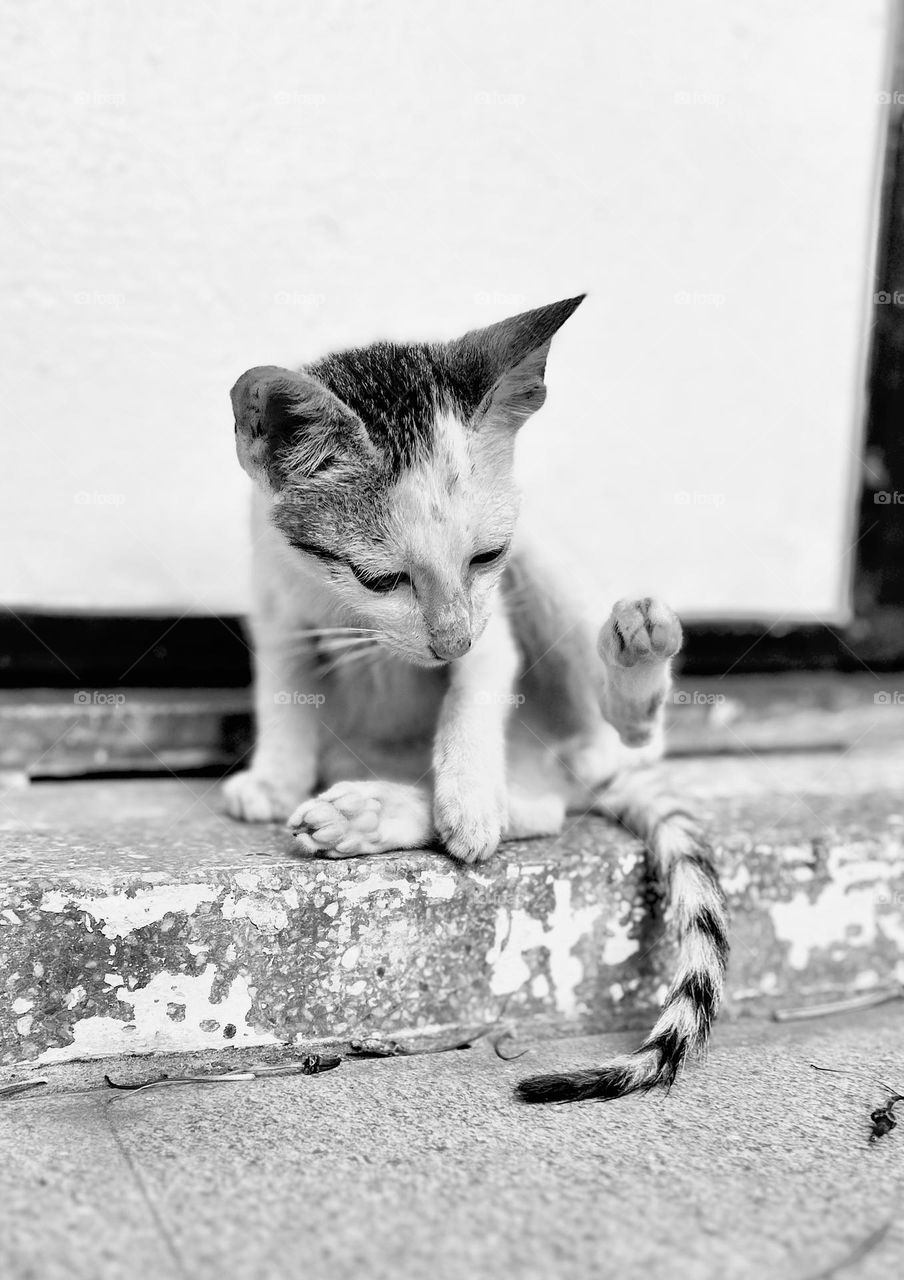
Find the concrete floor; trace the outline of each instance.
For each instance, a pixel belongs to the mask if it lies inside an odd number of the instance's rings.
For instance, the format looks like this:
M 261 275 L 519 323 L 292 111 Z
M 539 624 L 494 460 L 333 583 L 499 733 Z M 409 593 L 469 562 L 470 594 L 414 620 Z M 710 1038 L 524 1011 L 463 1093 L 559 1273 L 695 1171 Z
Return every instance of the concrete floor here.
M 719 1028 L 707 1065 L 690 1069 L 670 1095 L 533 1110 L 512 1101 L 511 1084 L 524 1074 L 570 1063 L 591 1063 L 631 1042 L 626 1035 L 545 1041 L 518 1062 L 500 1062 L 485 1041 L 471 1050 L 399 1059 L 353 1061 L 326 1075 L 171 1088 L 127 1096 L 96 1088 L 105 1068 L 121 1078 L 185 1065 L 137 1060 L 55 1068 L 51 1089 L 0 1103 L 0 1271 L 9 1280 L 140 1278 L 267 1280 L 298 1275 L 318 1280 L 494 1277 L 814 1280 L 828 1274 L 870 1280 L 904 1274 L 904 1220 L 901 1215 L 904 1127 L 868 1146 L 868 1112 L 884 1098 L 880 1084 L 812 1072 L 810 1061 L 860 1070 L 904 1088 L 904 1010 L 894 1003 L 855 1017 L 789 1025 L 745 1021 Z M 891 1220 L 891 1228 L 864 1260 L 836 1271 L 859 1242 Z

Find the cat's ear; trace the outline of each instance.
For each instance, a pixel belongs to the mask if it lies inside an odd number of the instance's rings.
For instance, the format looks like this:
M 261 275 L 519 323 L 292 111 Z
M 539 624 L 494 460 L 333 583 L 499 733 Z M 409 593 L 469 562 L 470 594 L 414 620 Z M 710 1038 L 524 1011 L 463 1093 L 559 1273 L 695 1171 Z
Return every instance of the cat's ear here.
M 231 392 L 235 421 L 237 451 L 241 464 L 248 474 L 277 492 L 288 479 L 307 479 L 344 464 L 366 461 L 375 451 L 361 421 L 348 406 L 312 376 L 273 366 L 261 366 L 246 371 L 235 384 Z
M 479 330 L 472 331 L 452 345 L 456 358 L 462 359 L 478 373 L 481 400 L 475 418 L 475 424 L 488 418 L 516 429 L 544 403 L 546 395 L 544 379 L 546 362 L 553 336 L 578 307 L 586 295 L 582 295 L 520 314 Z

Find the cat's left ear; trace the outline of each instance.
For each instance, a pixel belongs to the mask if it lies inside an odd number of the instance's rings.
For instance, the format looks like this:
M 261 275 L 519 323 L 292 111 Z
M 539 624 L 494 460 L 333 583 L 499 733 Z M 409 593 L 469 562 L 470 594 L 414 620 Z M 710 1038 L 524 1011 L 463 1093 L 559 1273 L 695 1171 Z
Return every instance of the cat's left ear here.
M 583 294 L 514 316 L 483 329 L 472 331 L 451 345 L 454 358 L 463 361 L 477 378 L 481 399 L 474 421 L 476 425 L 488 418 L 515 429 L 544 404 L 546 393 L 544 378 L 546 362 L 553 336 L 587 296 Z
M 350 466 L 360 466 L 372 461 L 376 451 L 357 415 L 315 378 L 308 374 L 273 366 L 261 366 L 246 371 L 232 388 L 231 395 L 235 419 L 237 452 L 243 469 L 266 488 L 276 493 L 288 480 L 308 480 L 329 472 L 348 472 Z

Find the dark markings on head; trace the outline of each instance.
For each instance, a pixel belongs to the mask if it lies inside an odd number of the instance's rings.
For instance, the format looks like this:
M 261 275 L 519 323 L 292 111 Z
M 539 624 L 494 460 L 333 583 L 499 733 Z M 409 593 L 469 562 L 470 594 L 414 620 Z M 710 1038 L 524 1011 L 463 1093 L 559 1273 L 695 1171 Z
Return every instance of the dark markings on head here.
M 472 352 L 466 361 L 447 347 L 421 345 L 400 345 L 383 342 L 329 355 L 306 369 L 346 404 L 365 424 L 370 438 L 385 454 L 387 479 L 395 479 L 420 454 L 429 453 L 437 413 L 450 412 L 468 420 L 492 385 L 493 372 L 488 362 Z

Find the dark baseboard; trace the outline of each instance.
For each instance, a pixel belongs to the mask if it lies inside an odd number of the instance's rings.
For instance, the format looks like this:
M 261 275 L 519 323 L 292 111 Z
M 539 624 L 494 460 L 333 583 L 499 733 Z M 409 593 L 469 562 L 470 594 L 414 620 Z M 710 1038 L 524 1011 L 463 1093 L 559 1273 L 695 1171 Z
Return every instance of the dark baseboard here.
M 243 624 L 238 617 L 121 616 L 7 612 L 0 620 L 0 687 L 95 688 L 239 688 L 250 683 L 251 665 Z M 904 611 L 888 608 L 847 628 L 777 626 L 754 622 L 696 622 L 686 625 L 686 645 L 679 664 L 683 675 L 713 676 L 807 670 L 884 671 L 904 669 Z
M 246 686 L 251 678 L 250 656 L 241 620 L 235 617 L 123 616 L 19 612 L 0 615 L 0 687 L 99 688 L 122 687 L 143 688 L 225 688 Z

